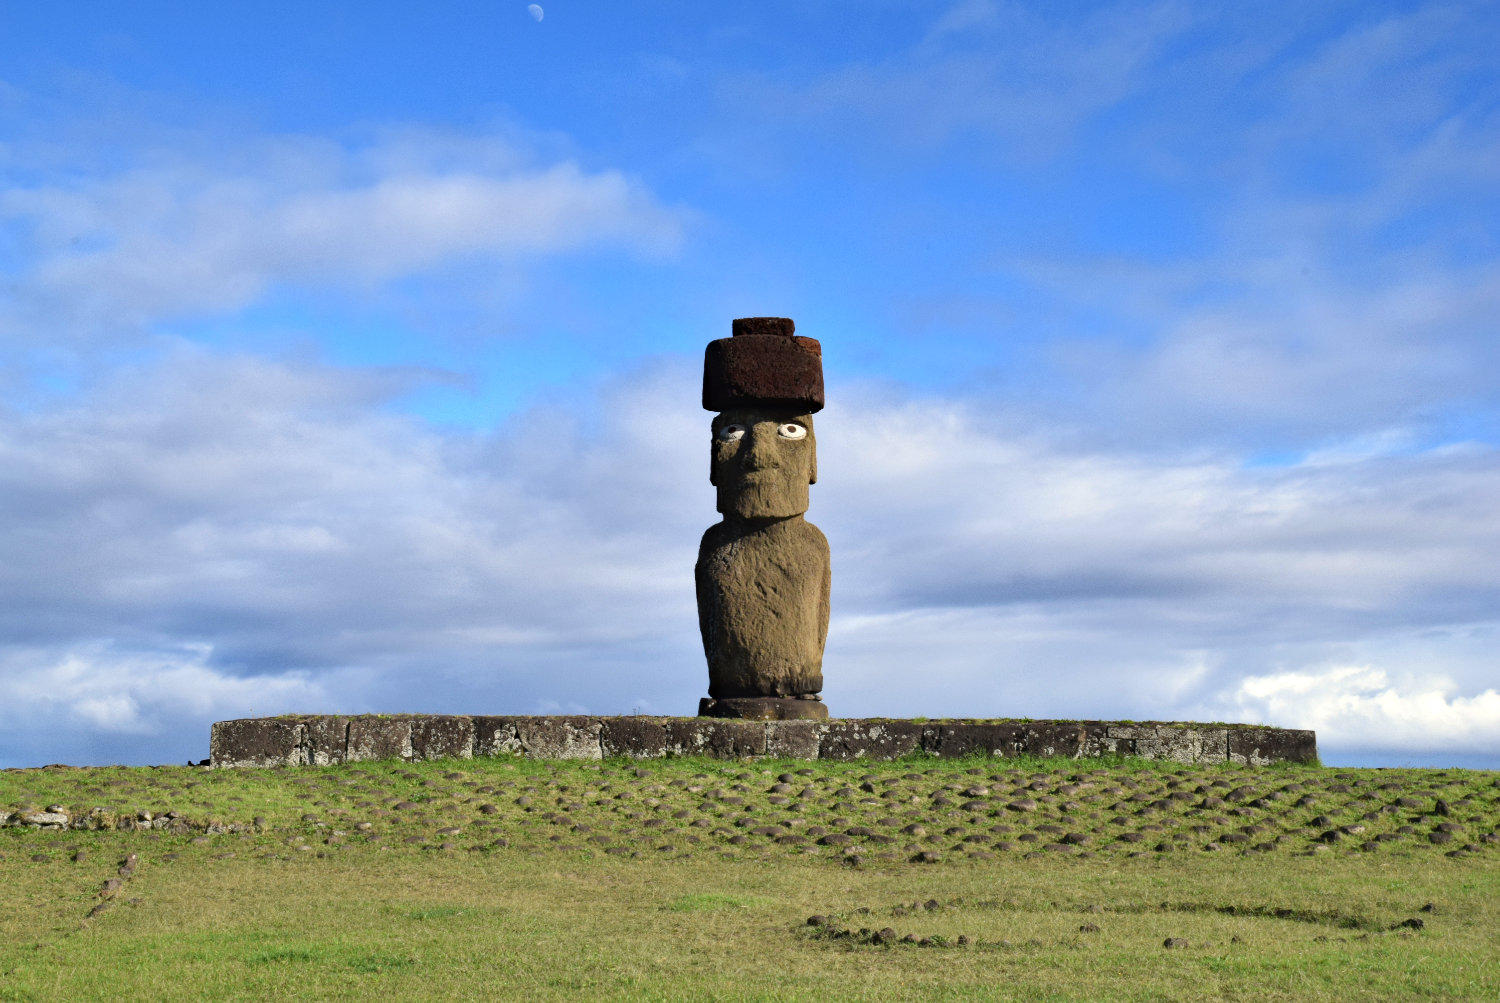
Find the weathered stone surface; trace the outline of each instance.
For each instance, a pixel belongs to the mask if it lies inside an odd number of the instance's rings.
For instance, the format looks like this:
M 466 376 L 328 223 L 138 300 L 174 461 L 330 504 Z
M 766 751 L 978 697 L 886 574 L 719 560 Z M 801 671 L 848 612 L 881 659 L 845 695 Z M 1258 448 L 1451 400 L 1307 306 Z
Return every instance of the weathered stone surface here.
M 412 719 L 411 741 L 413 758 L 423 760 L 446 758 L 471 758 L 474 753 L 475 730 L 472 718 L 465 716 L 420 716 Z
M 710 697 L 700 701 L 699 716 L 769 721 L 794 720 L 827 720 L 829 716 L 827 707 L 818 700 L 766 697 L 732 697 L 717 699 Z
M 820 744 L 819 729 L 821 725 L 813 721 L 803 720 L 787 720 L 769 724 L 766 729 L 766 754 L 774 758 L 820 759 Z
M 692 754 L 726 757 L 777 757 L 884 760 L 920 752 L 949 757 L 980 753 L 1003 756 L 1019 753 L 1084 757 L 1116 752 L 1187 763 L 1315 761 L 1316 746 L 1313 732 L 1254 727 L 1147 723 L 947 720 L 918 723 L 899 719 L 755 720 L 729 718 L 464 716 L 341 717 L 329 715 L 216 722 L 211 738 L 212 764 L 217 767 L 298 765 L 391 758 L 411 759 L 447 756 L 519 754 L 541 758 L 651 757 Z M 72 827 L 123 827 L 130 819 L 92 821 L 89 815 L 68 822 Z M 0 824 L 27 825 L 15 814 Z M 1251 799 L 1256 791 L 1244 787 L 1242 796 L 1231 800 Z M 145 816 L 138 825 L 154 827 L 158 820 Z
M 712 718 L 667 719 L 665 723 L 668 736 L 667 749 L 672 754 L 708 755 L 725 758 L 762 755 L 766 754 L 768 724 L 763 722 Z
M 1135 725 L 1107 725 L 1107 735 L 1116 740 L 1125 740 L 1131 743 L 1130 753 L 1148 758 L 1187 763 L 1213 761 L 1218 762 L 1225 761 L 1227 754 L 1228 730 L 1224 728 L 1206 727 L 1179 727 L 1148 724 Z
M 1316 762 L 1318 758 L 1315 731 L 1258 727 L 1230 728 L 1227 733 L 1227 757 L 1230 762 L 1248 765 L 1263 765 L 1275 762 L 1292 762 L 1307 763 Z
M 750 520 L 785 519 L 805 513 L 811 504 L 809 486 L 817 481 L 816 433 L 811 414 L 797 410 L 758 405 L 734 407 L 715 416 L 711 423 L 710 483 L 716 488 L 716 510 L 728 517 Z
M 71 819 L 66 813 L 55 811 L 35 811 L 23 810 L 16 813 L 22 825 L 40 828 L 65 828 Z
M 1089 728 L 1086 722 L 1030 722 L 1025 725 L 1022 741 L 1025 753 L 1029 755 L 1050 756 L 1068 756 L 1075 757 L 1086 755 L 1089 744 Z
M 733 321 L 732 338 L 710 341 L 705 351 L 702 405 L 706 410 L 721 411 L 745 403 L 781 403 L 813 414 L 824 407 L 824 387 L 820 343 L 814 339 L 796 336 L 791 318 L 744 318 Z
M 661 719 L 645 716 L 608 717 L 602 720 L 600 736 L 602 756 L 634 756 L 644 758 L 658 758 L 666 755 L 668 748 L 668 731 Z
M 493 756 L 505 754 L 517 754 L 521 752 L 516 723 L 520 718 L 513 716 L 497 716 L 479 715 L 471 717 L 474 729 L 474 756 Z
M 919 751 L 923 727 L 911 721 L 845 719 L 831 721 L 818 726 L 819 746 L 819 759 L 850 760 L 865 758 L 880 760 L 897 758 Z
M 788 697 L 820 693 L 823 686 L 822 660 L 828 625 L 831 575 L 828 543 L 820 530 L 799 516 L 773 520 L 726 519 L 705 532 L 695 569 L 700 627 L 710 676 L 709 696 L 718 699 L 734 697 Z
M 518 751 L 529 757 L 567 759 L 575 758 L 592 759 L 602 758 L 600 735 L 602 728 L 601 719 L 581 716 L 559 716 L 555 717 L 524 717 L 516 719 Z
M 944 757 L 960 757 L 980 753 L 995 756 L 1010 756 L 1026 751 L 1025 725 L 1018 723 L 946 723 L 925 730 L 923 747 L 931 753 Z
M 405 716 L 394 717 L 380 716 L 362 716 L 350 718 L 346 748 L 346 761 L 361 761 L 396 758 L 410 760 L 413 756 L 411 736 L 413 718 Z M 218 762 L 215 756 L 212 763 L 217 766 Z
M 210 739 L 210 760 L 216 766 L 258 767 L 295 764 L 295 759 L 302 735 L 302 726 L 299 720 L 288 718 L 263 718 L 222 721 L 213 724 Z
M 776 336 L 791 338 L 795 336 L 795 323 L 792 318 L 776 317 L 749 317 L 733 319 L 731 326 L 731 337 L 758 336 Z
M 348 719 L 341 717 L 323 717 L 315 716 L 301 719 L 302 728 L 299 744 L 302 750 L 300 758 L 305 764 L 321 766 L 338 764 L 345 761 L 347 741 Z

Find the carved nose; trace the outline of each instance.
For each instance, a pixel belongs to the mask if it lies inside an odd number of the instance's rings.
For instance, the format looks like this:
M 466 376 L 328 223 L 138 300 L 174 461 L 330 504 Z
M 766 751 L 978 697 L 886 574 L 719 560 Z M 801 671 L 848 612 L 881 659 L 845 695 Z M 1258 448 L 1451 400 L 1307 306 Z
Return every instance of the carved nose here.
M 767 469 L 776 465 L 776 454 L 773 442 L 774 432 L 768 435 L 752 427 L 746 430 L 741 451 L 741 464 L 744 469 L 753 471 Z

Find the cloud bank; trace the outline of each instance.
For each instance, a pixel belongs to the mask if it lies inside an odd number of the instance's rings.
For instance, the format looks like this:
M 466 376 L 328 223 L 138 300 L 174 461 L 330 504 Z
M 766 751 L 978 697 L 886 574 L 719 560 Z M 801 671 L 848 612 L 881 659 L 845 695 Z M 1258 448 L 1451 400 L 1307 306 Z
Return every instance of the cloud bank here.
M 716 517 L 706 479 L 707 417 L 696 407 L 694 367 L 668 359 L 601 388 L 599 406 L 535 408 L 486 433 L 444 430 L 375 406 L 403 382 L 371 371 L 184 349 L 115 377 L 65 406 L 0 415 L 0 517 L 16 528 L 0 545 L 0 692 L 30 725 L 6 734 L 0 761 L 88 759 L 102 747 L 201 756 L 208 722 L 220 717 L 298 711 L 689 712 L 705 687 L 690 581 L 697 537 Z M 1201 713 L 1320 728 L 1326 749 L 1380 747 L 1425 755 L 1481 749 L 1496 707 L 1491 661 L 1474 653 L 1494 638 L 1500 534 L 1490 515 L 1500 487 L 1500 454 L 1481 446 L 1333 458 L 1263 469 L 1222 459 L 1087 452 L 949 400 L 893 400 L 868 387 L 843 385 L 819 419 L 820 475 L 810 516 L 829 534 L 835 562 L 835 615 L 827 653 L 828 700 L 839 714 L 1185 717 Z M 1359 670 L 1328 671 L 1329 659 L 1356 649 L 1369 659 Z M 1412 665 L 1407 648 L 1417 636 L 1443 676 Z
M 336 287 L 372 291 L 396 279 L 479 258 L 514 267 L 539 258 L 597 248 L 660 256 L 679 248 L 689 214 L 663 205 L 642 185 L 617 170 L 588 171 L 571 161 L 537 164 L 524 150 L 498 139 L 476 140 L 403 129 L 353 145 L 308 137 L 236 137 L 228 150 L 149 148 L 135 151 L 129 168 L 51 177 L 0 191 L 0 225 L 17 234 L 27 253 L 10 276 L 15 289 L 8 308 L 0 309 L 0 331 L 10 340 L 97 342 L 147 330 L 165 320 L 239 311 L 281 287 Z

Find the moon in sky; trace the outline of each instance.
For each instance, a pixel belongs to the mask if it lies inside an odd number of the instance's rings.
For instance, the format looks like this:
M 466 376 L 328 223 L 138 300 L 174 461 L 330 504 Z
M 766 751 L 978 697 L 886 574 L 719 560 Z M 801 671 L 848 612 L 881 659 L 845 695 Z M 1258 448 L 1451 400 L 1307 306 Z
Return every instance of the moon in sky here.
M 544 17 L 544 9 L 539 5 L 534 3 L 527 6 L 527 10 L 536 22 L 541 22 Z

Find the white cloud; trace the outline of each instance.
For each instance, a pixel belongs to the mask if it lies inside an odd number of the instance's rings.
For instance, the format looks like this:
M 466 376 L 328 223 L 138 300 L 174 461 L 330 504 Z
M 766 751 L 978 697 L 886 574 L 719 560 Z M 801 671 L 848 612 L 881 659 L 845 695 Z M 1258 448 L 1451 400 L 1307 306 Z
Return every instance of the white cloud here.
M 979 410 L 930 401 L 829 411 L 819 500 L 842 516 L 836 546 L 859 553 L 866 568 L 858 586 L 862 598 L 896 607 L 1048 601 L 1079 606 L 1101 600 L 1154 598 L 1167 618 L 1176 603 L 1192 613 L 1176 628 L 1215 644 L 1274 615 L 1284 635 L 1313 636 L 1335 621 L 1466 618 L 1489 602 L 1500 609 L 1500 587 L 1490 570 L 1500 558 L 1500 531 L 1493 527 L 1490 498 L 1500 491 L 1500 459 L 1486 447 L 1374 455 L 1334 465 L 1319 459 L 1281 467 L 1245 468 L 1232 456 L 1185 456 L 1064 446 L 1037 433 L 1024 434 Z
M 1398 687 L 1383 669 L 1366 665 L 1345 665 L 1248 676 L 1225 704 L 1240 717 L 1249 716 L 1290 726 L 1317 729 L 1321 745 L 1359 749 L 1408 749 L 1429 752 L 1500 755 L 1500 694 L 1493 686 L 1467 696 L 1457 694 L 1452 680 L 1429 676 Z
M 63 649 L 10 649 L 4 653 L 4 667 L 0 674 L 0 694 L 10 706 L 24 706 L 30 714 L 57 722 L 68 721 L 102 733 L 153 735 L 185 718 L 196 723 L 209 716 L 227 717 L 246 716 L 256 713 L 273 714 L 286 706 L 326 706 L 330 701 L 321 684 L 310 679 L 305 671 L 237 678 L 211 668 L 212 649 L 206 644 L 188 644 L 175 651 L 163 649 L 145 652 L 118 651 L 105 642 L 94 641 Z
M 191 739 L 182 755 L 198 759 L 214 717 L 302 710 L 524 712 L 545 708 L 690 713 L 705 685 L 690 576 L 698 536 L 716 518 L 704 460 L 707 423 L 691 366 L 668 362 L 605 387 L 598 402 L 529 410 L 489 434 L 434 429 L 380 407 L 406 384 L 394 375 L 183 350 L 51 408 L 0 416 L 0 650 L 0 688 L 19 720 L 63 723 L 12 732 L 2 756 L 18 761 L 159 755 Z M 831 538 L 835 615 L 826 658 L 827 697 L 836 714 L 1176 717 L 1232 713 L 1289 725 L 1307 720 L 1287 693 L 1252 680 L 1318 672 L 1354 650 L 1371 664 L 1421 666 L 1392 677 L 1392 691 L 1426 709 L 1405 728 L 1383 729 L 1383 748 L 1420 748 L 1437 671 L 1451 679 L 1455 714 L 1487 713 L 1493 666 L 1474 637 L 1496 628 L 1500 460 L 1492 449 L 1361 451 L 1280 468 L 1245 468 L 1231 459 L 1078 449 L 973 406 L 936 399 L 898 401 L 843 385 L 819 418 L 820 476 L 809 515 Z M 1374 712 L 1329 701 L 1324 750 L 1352 739 Z M 1368 706 L 1399 720 L 1401 700 L 1357 690 Z M 135 734 L 134 751 L 99 751 L 100 736 Z
M 249 141 L 230 151 L 156 153 L 130 169 L 0 190 L 0 221 L 29 244 L 28 266 L 13 277 L 12 307 L 0 315 L 0 333 L 23 339 L 45 332 L 49 341 L 117 336 L 165 319 L 236 310 L 254 302 L 276 285 L 373 285 L 480 256 L 506 262 L 608 246 L 644 255 L 672 254 L 679 245 L 688 213 L 662 205 L 642 184 L 615 170 L 589 171 L 570 161 L 537 166 L 497 140 L 485 144 L 407 130 L 355 148 L 291 137 Z

